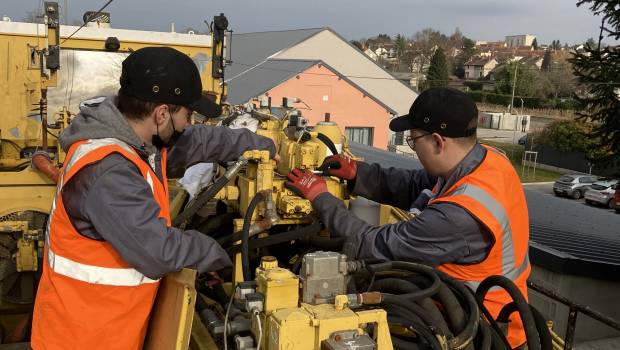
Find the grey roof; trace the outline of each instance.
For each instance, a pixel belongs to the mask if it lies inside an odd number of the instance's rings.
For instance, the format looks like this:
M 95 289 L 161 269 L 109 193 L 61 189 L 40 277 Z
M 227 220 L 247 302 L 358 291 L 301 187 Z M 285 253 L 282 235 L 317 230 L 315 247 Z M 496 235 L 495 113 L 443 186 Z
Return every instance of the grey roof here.
M 578 203 L 564 198 L 560 198 L 531 189 L 525 188 L 530 224 L 530 257 L 533 263 L 557 272 L 576 274 L 605 279 L 620 279 L 620 216 L 601 209 Z M 385 167 L 396 167 L 410 169 L 421 169 L 421 165 L 418 160 L 368 146 L 351 143 L 352 152 L 362 157 L 368 162 L 378 163 Z
M 306 29 L 278 31 L 238 34 L 233 34 L 230 46 L 231 59 L 233 63 L 226 67 L 226 79 L 233 77 L 256 65 L 261 63 L 266 60 L 271 56 L 304 40 L 324 30 L 323 28 L 315 28 L 311 29 Z
M 313 60 L 269 60 L 249 69 L 244 73 L 240 73 L 236 76 L 230 76 L 228 83 L 228 102 L 235 104 L 240 104 L 245 103 L 252 98 L 256 97 L 294 76 L 298 73 L 302 72 L 318 62 Z
M 382 105 L 392 114 L 399 114 L 399 111 L 408 111 L 411 101 L 418 95 L 409 85 L 396 78 L 356 48 L 345 39 L 329 28 L 305 29 L 238 34 L 233 34 L 230 46 L 231 64 L 227 66 L 225 77 L 227 83 L 256 66 L 261 65 L 271 59 L 317 60 L 329 64 L 338 70 L 331 69 L 337 74 L 348 77 L 350 82 L 354 82 L 356 87 Z M 333 37 L 322 37 L 314 43 L 311 39 L 330 32 Z M 350 59 L 355 59 L 353 64 L 348 61 L 343 61 L 343 54 L 351 55 Z M 397 85 L 386 86 L 388 80 L 393 80 Z M 359 54 L 359 58 L 352 53 Z M 229 89 L 229 93 L 236 94 Z

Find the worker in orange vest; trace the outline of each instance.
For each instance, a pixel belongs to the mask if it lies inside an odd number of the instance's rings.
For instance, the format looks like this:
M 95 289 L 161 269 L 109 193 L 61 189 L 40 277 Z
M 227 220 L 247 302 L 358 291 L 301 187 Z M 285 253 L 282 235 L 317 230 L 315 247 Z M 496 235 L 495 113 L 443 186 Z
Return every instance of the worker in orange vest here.
M 221 107 L 203 94 L 199 71 L 190 57 L 172 48 L 148 47 L 133 52 L 123 61 L 119 94 L 85 101 L 81 106 L 80 112 L 58 139 L 67 154 L 47 226 L 43 270 L 35 302 L 31 341 L 33 349 L 141 349 L 160 279 L 166 274 L 187 267 L 197 269 L 201 274 L 231 267 L 230 258 L 215 240 L 197 231 L 184 231 L 171 226 L 169 207 L 168 177 L 180 177 L 188 166 L 196 163 L 237 160 L 247 149 L 268 149 L 272 157 L 277 157 L 273 141 L 244 129 L 234 130 L 224 127 L 189 124 L 193 111 L 207 117 L 219 116 Z
M 526 281 L 530 272 L 528 253 L 529 230 L 528 213 L 524 192 L 517 173 L 507 158 L 497 150 L 478 144 L 476 135 L 478 111 L 474 102 L 463 92 L 449 88 L 431 88 L 419 95 L 410 108 L 409 114 L 393 119 L 389 128 L 395 132 L 408 131 L 407 143 L 416 153 L 423 167 L 419 170 L 385 169 L 376 164 L 357 162 L 343 155 L 329 156 L 322 165 L 328 175 L 346 179 L 352 194 L 407 210 L 418 214 L 409 221 L 374 227 L 347 210 L 342 201 L 329 194 L 324 179 L 310 172 L 294 169 L 288 176 L 288 187 L 311 201 L 321 220 L 334 235 L 346 237 L 358 258 L 371 258 L 420 262 L 437 267 L 475 290 L 481 281 L 491 275 L 502 275 L 513 281 L 527 299 Z M 486 296 L 485 305 L 494 317 L 512 300 L 504 290 L 491 290 Z M 519 316 L 512 314 L 507 335 L 511 346 L 518 347 L 525 343 L 525 334 Z

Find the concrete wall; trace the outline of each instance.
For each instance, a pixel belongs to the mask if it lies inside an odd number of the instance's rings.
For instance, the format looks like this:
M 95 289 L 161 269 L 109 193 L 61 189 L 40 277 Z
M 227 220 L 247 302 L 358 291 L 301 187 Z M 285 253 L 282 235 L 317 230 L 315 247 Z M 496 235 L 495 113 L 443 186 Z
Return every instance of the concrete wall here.
M 483 128 L 502 130 L 513 130 L 522 131 L 522 120 L 526 118 L 527 122 L 525 128 L 525 132 L 528 132 L 530 129 L 530 115 L 519 115 L 503 113 L 485 112 L 480 112 L 478 119 L 478 127 Z
M 620 282 L 600 280 L 567 274 L 561 274 L 547 270 L 539 266 L 533 265 L 530 280 L 542 286 L 552 290 L 574 302 L 589 306 L 590 308 L 616 320 L 620 320 Z M 553 320 L 555 332 L 564 338 L 568 317 L 568 308 L 562 304 L 529 289 L 529 301 L 548 319 Z M 620 336 L 619 332 L 581 313 L 577 317 L 575 341 L 579 342 Z
M 366 95 L 346 80 L 342 79 L 327 68 L 319 64 L 309 68 L 301 74 L 279 85 L 267 92 L 273 101 L 281 101 L 283 97 L 294 97 L 299 98 L 308 105 L 310 109 L 302 103 L 294 104 L 302 111 L 302 115 L 309 119 L 310 125 L 316 125 L 319 121 L 323 121 L 326 113 L 330 113 L 331 121 L 336 122 L 344 134 L 345 127 L 366 127 L 373 128 L 373 146 L 382 149 L 387 149 L 389 133 L 388 128 L 390 117 L 389 111 L 372 98 Z

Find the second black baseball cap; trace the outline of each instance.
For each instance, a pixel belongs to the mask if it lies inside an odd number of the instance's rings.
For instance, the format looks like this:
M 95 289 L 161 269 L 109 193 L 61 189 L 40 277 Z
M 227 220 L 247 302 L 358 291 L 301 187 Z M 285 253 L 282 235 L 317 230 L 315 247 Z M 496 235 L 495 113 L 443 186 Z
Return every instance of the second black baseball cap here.
M 391 121 L 389 126 L 392 131 L 400 132 L 412 129 L 419 129 L 433 133 L 437 133 L 445 137 L 456 138 L 469 136 L 475 134 L 477 123 L 472 123 L 473 120 L 478 118 L 478 111 L 475 103 L 468 95 L 461 91 L 456 89 L 444 87 L 439 87 L 426 90 L 417 97 L 410 108 L 409 114 L 395 118 Z
M 146 47 L 133 52 L 123 61 L 120 81 L 121 93 L 146 101 L 184 106 L 206 117 L 218 117 L 222 111 L 220 106 L 203 93 L 201 80 L 199 72 L 195 64 L 189 56 L 175 49 L 168 47 Z

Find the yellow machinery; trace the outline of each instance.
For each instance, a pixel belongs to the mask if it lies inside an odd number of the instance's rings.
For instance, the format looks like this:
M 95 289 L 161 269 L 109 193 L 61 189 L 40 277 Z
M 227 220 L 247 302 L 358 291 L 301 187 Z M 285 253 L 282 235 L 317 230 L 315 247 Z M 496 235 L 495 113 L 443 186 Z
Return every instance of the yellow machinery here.
M 100 17 L 92 22 L 87 19 L 84 28 L 60 25 L 58 3 L 45 1 L 41 17 L 45 20 L 43 24 L 0 21 L 0 119 L 0 316 L 0 339 L 4 330 L 7 336 L 15 331 L 25 334 L 27 329 L 16 329 L 23 325 L 23 316 L 31 312 L 37 276 L 41 264 L 44 229 L 56 187 L 55 180 L 65 156 L 57 141 L 57 137 L 70 121 L 72 115 L 78 113 L 80 101 L 93 96 L 113 93 L 117 90 L 122 60 L 132 51 L 147 46 L 171 46 L 189 55 L 199 67 L 204 90 L 219 97 L 223 92 L 224 44 L 228 23 L 223 15 L 214 17 L 211 35 L 151 32 L 110 28 Z
M 44 2 L 44 24 L 0 22 L 0 56 L 5 64 L 0 65 L 0 313 L 0 330 L 13 337 L 25 336 L 36 288 L 36 281 L 41 262 L 45 224 L 55 190 L 55 181 L 65 156 L 57 141 L 58 136 L 78 111 L 80 101 L 91 96 L 113 93 L 118 87 L 119 65 L 129 52 L 147 46 L 172 46 L 192 57 L 200 70 L 204 88 L 218 96 L 223 93 L 223 48 L 227 22 L 223 15 L 216 16 L 211 36 L 171 33 L 158 33 L 113 29 L 101 22 L 91 23 L 83 28 L 59 25 L 59 6 L 54 2 Z M 287 266 L 296 264 L 306 271 L 298 276 L 278 265 L 276 258 L 253 259 L 252 267 L 257 267 L 255 282 L 244 281 L 241 253 L 233 248 L 235 265 L 230 292 L 238 302 L 251 302 L 252 295 L 258 298 L 248 311 L 255 316 L 248 327 L 254 337 L 242 336 L 236 338 L 238 349 L 249 349 L 256 338 L 261 348 L 276 349 L 340 349 L 343 343 L 360 344 L 360 349 L 390 350 L 391 345 L 385 312 L 379 309 L 354 312 L 347 306 L 345 257 L 337 253 L 286 254 Z M 233 221 L 233 232 L 243 232 L 245 218 L 250 228 L 249 235 L 264 238 L 311 224 L 314 220 L 311 203 L 285 188 L 286 175 L 295 167 L 317 172 L 327 154 L 340 152 L 353 156 L 335 123 L 325 122 L 310 128 L 300 112 L 284 104 L 278 117 L 264 104 L 260 110 L 251 109 L 250 114 L 259 121 L 257 133 L 273 139 L 282 160 L 276 164 L 265 151 L 250 151 L 230 169 L 231 173 L 207 204 L 198 206 L 203 211 L 216 201 L 239 215 Z M 149 349 L 186 349 L 214 349 L 218 347 L 213 337 L 206 332 L 207 326 L 194 316 L 196 293 L 194 287 L 195 271 L 186 270 L 168 277 L 160 290 L 145 346 Z M 194 203 L 185 204 L 186 194 L 177 186 L 171 186 L 171 209 L 173 216 Z M 339 198 L 348 199 L 346 185 L 337 179 L 326 177 L 329 191 Z M 381 207 L 381 223 L 405 219 L 406 213 L 387 207 Z M 244 107 L 229 107 L 232 115 Z M 329 232 L 320 232 L 319 237 L 329 238 Z M 368 326 L 373 329 L 373 338 L 367 335 Z

